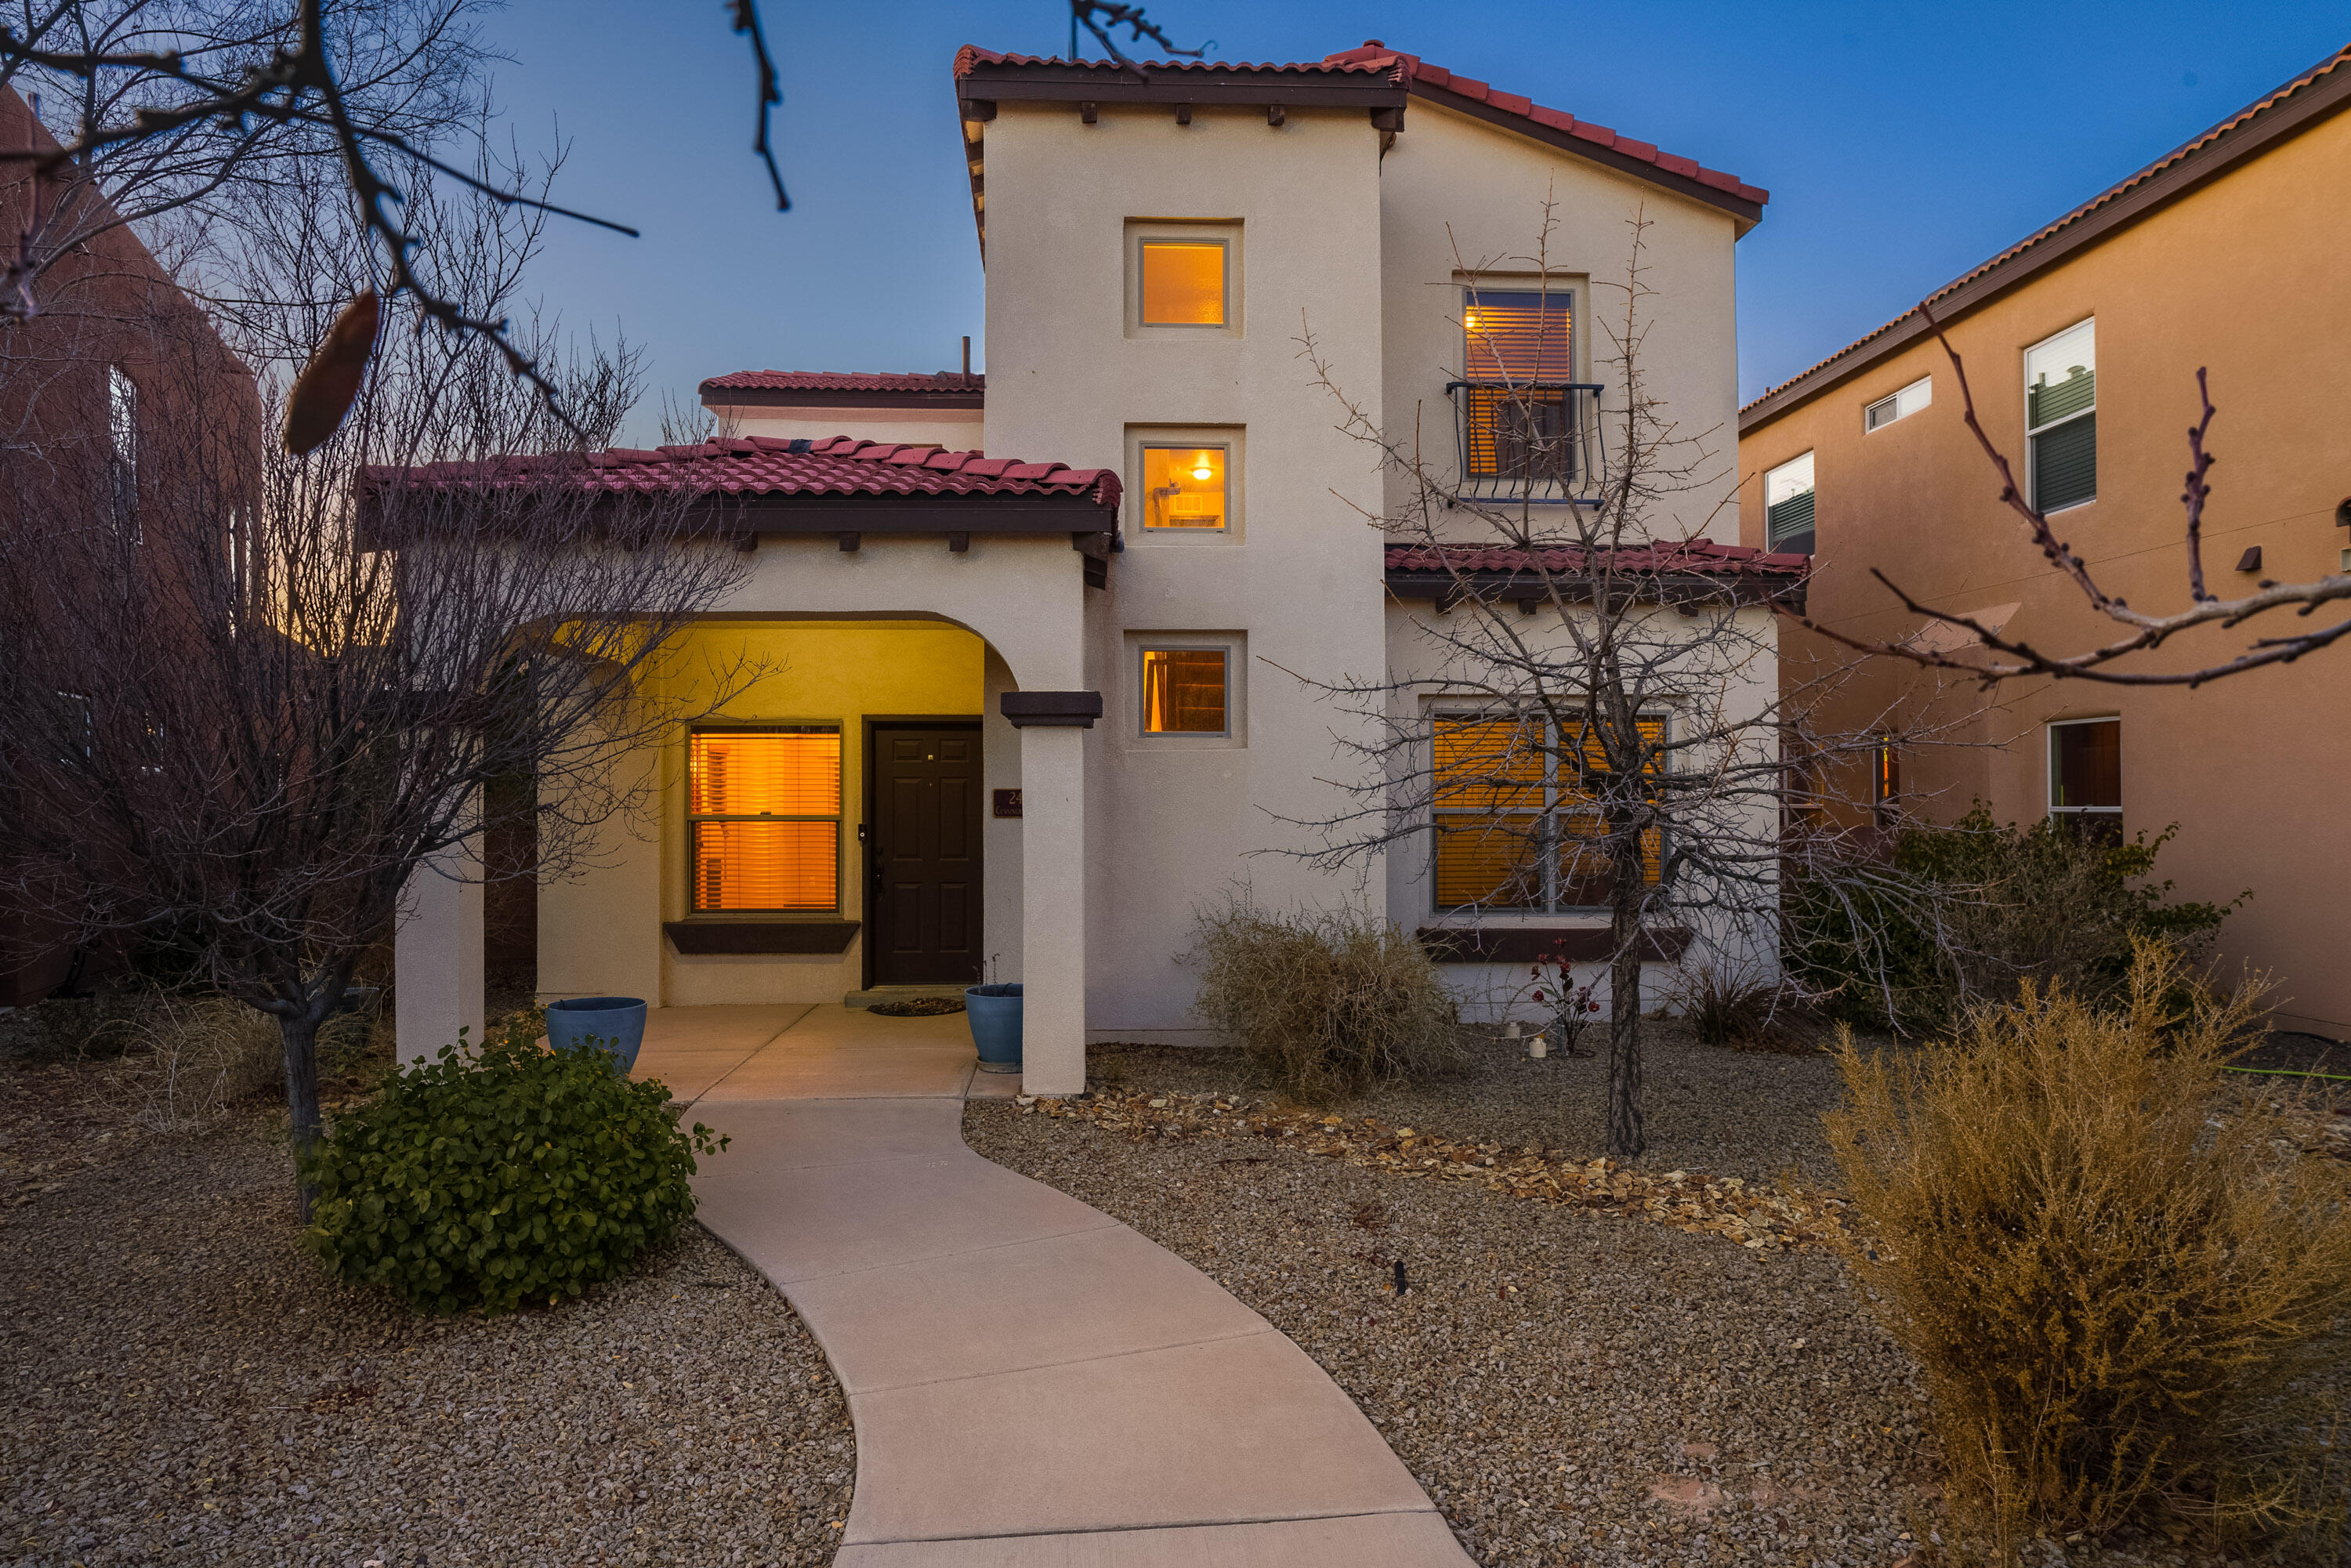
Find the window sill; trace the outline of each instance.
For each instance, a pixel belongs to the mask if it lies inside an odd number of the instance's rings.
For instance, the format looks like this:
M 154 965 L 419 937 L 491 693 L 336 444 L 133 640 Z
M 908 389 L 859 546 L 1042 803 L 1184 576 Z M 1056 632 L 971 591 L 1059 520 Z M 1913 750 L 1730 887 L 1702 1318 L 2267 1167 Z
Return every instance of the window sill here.
M 845 953 L 860 929 L 862 922 L 836 918 L 780 915 L 759 917 L 714 916 L 705 915 L 664 923 L 664 930 L 676 952 L 683 956 L 744 955 L 837 955 Z
M 1604 918 L 1589 923 L 1567 924 L 1549 916 L 1543 924 L 1488 925 L 1481 926 L 1422 925 L 1415 936 L 1440 964 L 1529 963 L 1555 951 L 1573 963 L 1602 962 L 1611 957 L 1610 928 Z M 1677 961 L 1689 944 L 1691 935 L 1684 929 L 1653 927 L 1645 933 L 1644 960 L 1662 962 Z

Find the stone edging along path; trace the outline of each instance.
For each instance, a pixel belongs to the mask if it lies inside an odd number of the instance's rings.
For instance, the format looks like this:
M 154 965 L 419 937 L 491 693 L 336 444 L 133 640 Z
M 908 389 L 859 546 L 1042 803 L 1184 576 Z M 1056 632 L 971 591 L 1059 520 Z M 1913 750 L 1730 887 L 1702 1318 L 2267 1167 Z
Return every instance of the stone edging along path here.
M 1537 1148 L 1452 1142 L 1368 1117 L 1347 1118 L 1302 1109 L 1258 1107 L 1236 1097 L 1162 1091 L 1104 1089 L 1081 1099 L 1019 1097 L 1021 1111 L 1142 1137 L 1295 1140 L 1285 1146 L 1405 1178 L 1473 1183 L 1509 1196 L 1614 1212 L 1691 1232 L 1711 1232 L 1757 1252 L 1823 1250 L 1844 1227 L 1844 1200 L 1830 1193 L 1785 1193 L 1766 1184 L 1680 1170 L 1656 1175 L 1628 1170 L 1611 1159 L 1579 1161 Z
M 857 1484 L 836 1563 L 843 1568 L 1143 1568 L 1210 1563 L 1221 1568 L 1467 1568 L 1469 1561 L 1422 1490 L 1355 1406 L 1297 1345 L 1192 1267 L 1087 1205 L 972 1154 L 960 1136 L 969 1046 L 950 1071 L 948 1030 L 920 1030 L 858 1051 L 850 1098 L 829 1098 L 820 1061 L 852 1030 L 820 1009 L 804 1051 L 797 1021 L 696 1097 L 692 1113 L 734 1140 L 696 1178 L 701 1221 L 785 1292 L 830 1359 L 847 1396 L 857 1437 Z

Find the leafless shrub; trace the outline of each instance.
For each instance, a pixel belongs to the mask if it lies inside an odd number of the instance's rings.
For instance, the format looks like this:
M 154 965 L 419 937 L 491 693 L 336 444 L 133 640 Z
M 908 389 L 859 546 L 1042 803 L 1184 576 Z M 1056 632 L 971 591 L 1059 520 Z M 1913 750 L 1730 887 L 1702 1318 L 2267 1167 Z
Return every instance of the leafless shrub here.
M 1206 1022 L 1234 1036 L 1285 1091 L 1316 1103 L 1361 1092 L 1374 1084 L 1443 1072 L 1462 1064 L 1455 1004 L 1428 953 L 1402 927 L 1358 909 L 1270 913 L 1238 896 L 1198 912 L 1191 959 L 1203 972 L 1195 1010 Z
M 1678 967 L 1665 983 L 1668 1009 L 1681 1017 L 1701 1043 L 1740 1050 L 1795 1051 L 1810 1050 L 1791 1026 L 1784 988 L 1765 976 L 1734 963 L 1699 963 Z
M 234 999 L 223 997 L 186 998 L 158 990 L 138 993 L 139 1009 L 121 1026 L 128 1047 L 100 1075 L 101 1092 L 137 1124 L 151 1132 L 173 1135 L 204 1131 L 222 1123 L 241 1102 L 281 1089 L 284 1071 L 279 1032 L 275 1020 Z
M 1828 1120 L 1831 1143 L 1863 1224 L 1843 1247 L 1886 1325 L 1922 1366 L 1951 1474 L 1958 1521 L 2006 1563 L 2021 1541 L 2147 1521 L 2231 1548 L 2264 1532 L 2338 1528 L 2322 1498 L 2342 1489 L 2319 1462 L 2342 1396 L 2326 1384 L 2351 1297 L 2351 1186 L 2340 1163 L 2306 1157 L 2280 1139 L 2263 1104 L 2218 1118 L 2223 1065 L 2256 1024 L 2259 986 L 2225 998 L 2191 988 L 2183 1011 L 2184 961 L 2158 943 L 2140 943 L 2124 1009 L 2098 1011 L 2065 988 L 2027 985 L 2012 1006 L 1978 1011 L 1948 1051 L 1865 1055 L 1845 1036 L 1840 1059 L 1852 1103 Z

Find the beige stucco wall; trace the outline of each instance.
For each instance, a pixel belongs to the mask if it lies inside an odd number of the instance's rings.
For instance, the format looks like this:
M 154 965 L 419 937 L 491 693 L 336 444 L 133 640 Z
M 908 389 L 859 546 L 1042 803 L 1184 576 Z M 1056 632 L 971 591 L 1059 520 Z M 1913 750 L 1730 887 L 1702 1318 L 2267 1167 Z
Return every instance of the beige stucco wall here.
M 731 436 L 820 440 L 842 434 L 871 440 L 916 444 L 930 444 L 958 451 L 980 448 L 984 412 L 979 409 L 897 409 L 883 407 L 778 407 L 728 404 L 708 400 L 705 404 L 718 420 L 722 434 Z
M 1606 413 L 1625 405 L 1610 325 L 1622 332 L 1635 214 L 1646 217 L 1646 330 L 1639 364 L 1649 392 L 1677 434 L 1698 440 L 1680 455 L 1698 466 L 1689 489 L 1657 509 L 1651 527 L 1660 536 L 1737 540 L 1735 500 L 1737 377 L 1733 269 L 1737 227 L 1728 213 L 1417 99 L 1381 169 L 1384 402 L 1389 425 L 1408 448 L 1416 427 L 1424 463 L 1448 479 L 1458 472 L 1453 410 L 1444 387 L 1462 374 L 1461 285 L 1477 276 L 1494 287 L 1552 274 L 1552 287 L 1573 289 L 1576 379 L 1603 382 L 1604 437 L 1611 452 L 1623 444 Z M 1387 506 L 1398 513 L 1412 504 L 1411 482 L 1400 474 L 1388 480 Z
M 1321 680 L 1376 674 L 1382 665 L 1379 537 L 1348 504 L 1376 512 L 1379 488 L 1369 455 L 1333 431 L 1333 411 L 1297 356 L 1301 322 L 1311 317 L 1340 373 L 1376 410 L 1381 380 L 1378 141 L 1363 111 L 1291 112 L 1285 127 L 1270 128 L 1261 110 L 1201 110 L 1183 127 L 1166 110 L 1103 106 L 1097 126 L 1083 125 L 1074 109 L 1005 104 L 987 128 L 987 451 L 1126 469 L 1130 425 L 1232 427 L 1245 442 L 1245 516 L 1236 538 L 1146 538 L 1131 499 L 1124 551 L 1113 561 L 1110 591 L 1089 598 L 1087 686 L 1102 691 L 1108 716 L 1088 737 L 1089 1031 L 1097 1038 L 1192 1038 L 1191 975 L 1179 966 L 1195 904 L 1246 879 L 1265 900 L 1328 903 L 1351 890 L 1275 852 L 1302 841 L 1279 819 L 1329 816 L 1330 730 L 1344 722 L 1283 669 Z M 1242 248 L 1239 330 L 1189 338 L 1130 336 L 1124 327 L 1126 224 L 1130 218 L 1193 218 L 1238 224 Z M 1140 737 L 1131 663 L 1139 632 L 1224 633 L 1246 654 L 1244 732 L 1231 741 Z
M 2351 208 L 2316 194 L 2351 189 L 2351 115 L 2338 115 L 1990 303 L 1951 326 L 1986 432 L 2022 469 L 2024 349 L 2088 317 L 2098 323 L 2098 499 L 2058 515 L 2058 528 L 2110 591 L 2138 608 L 2167 613 L 2188 603 L 2179 497 L 2199 367 L 2209 367 L 2218 465 L 2205 525 L 2207 580 L 2224 598 L 2245 593 L 2258 578 L 2305 580 L 2341 570 L 2347 535 L 2333 515 L 2351 484 Z M 2351 821 L 2341 802 L 2351 751 L 2343 693 L 2351 651 L 2335 650 L 2193 689 L 2011 683 L 1972 732 L 1999 748 L 1911 754 L 1903 766 L 1926 810 L 1947 819 L 1983 796 L 2001 820 L 2031 821 L 2046 811 L 2045 724 L 2057 718 L 2120 716 L 2126 828 L 2181 828 L 2158 863 L 2183 898 L 2226 900 L 2250 887 L 2255 896 L 2223 927 L 2222 957 L 2274 970 L 2283 984 L 2285 1025 L 2351 1038 L 2351 914 L 2344 896 Z M 1932 343 L 1908 349 L 1747 434 L 1740 447 L 1743 484 L 1804 450 L 1814 451 L 1819 570 L 1810 601 L 1823 622 L 1852 636 L 1898 640 L 1919 626 L 1867 574 L 1876 566 L 1925 602 L 1951 612 L 2018 604 L 2006 631 L 2051 650 L 2079 651 L 2116 635 L 2041 558 L 1999 498 L 2000 482 L 1965 429 L 1950 363 Z M 2283 616 L 2275 626 L 2185 638 L 2142 667 L 2193 668 L 2242 648 L 2251 636 L 2307 626 Z M 1930 407 L 1865 435 L 1864 406 L 1928 374 L 1935 379 Z M 1878 666 L 1830 716 L 1871 712 L 1916 683 L 1903 667 Z M 1790 685 L 1845 657 L 1822 640 L 1791 633 Z M 2263 550 L 2257 574 L 2231 570 L 2249 546 Z M 1761 507 L 1751 507 L 1746 542 L 1761 544 Z

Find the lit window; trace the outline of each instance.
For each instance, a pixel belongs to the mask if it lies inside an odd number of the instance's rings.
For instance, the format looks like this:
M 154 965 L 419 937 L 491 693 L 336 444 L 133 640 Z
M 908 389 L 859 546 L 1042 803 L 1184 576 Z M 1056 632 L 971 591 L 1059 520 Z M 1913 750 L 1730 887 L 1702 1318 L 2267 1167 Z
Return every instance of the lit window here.
M 1140 254 L 1140 321 L 1144 326 L 1222 326 L 1227 322 L 1226 245 L 1223 241 L 1143 240 Z
M 1563 382 L 1573 379 L 1572 333 L 1573 299 L 1571 291 L 1499 291 L 1470 289 L 1464 296 L 1465 380 L 1484 382 Z
M 1576 747 L 1581 727 L 1567 725 L 1560 744 L 1550 744 L 1552 727 L 1541 717 L 1439 716 L 1434 728 L 1435 906 L 1441 909 L 1565 910 L 1606 905 L 1614 883 L 1614 859 L 1598 802 L 1608 769 L 1597 735 Z M 1640 835 L 1644 882 L 1655 886 L 1661 873 L 1662 834 L 1653 827 Z M 1647 758 L 1644 771 L 1655 773 L 1666 727 L 1662 716 L 1637 722 Z
M 1142 449 L 1145 528 L 1223 529 L 1228 527 L 1228 448 L 1221 446 L 1145 446 Z
M 2107 718 L 2050 724 L 2049 810 L 2054 820 L 2099 842 L 2120 843 L 2122 835 L 2119 719 Z
M 691 841 L 693 907 L 695 911 L 831 912 L 838 909 L 841 795 L 841 737 L 836 729 L 791 727 L 764 729 L 698 730 L 690 736 L 688 828 Z
M 1223 649 L 1144 649 L 1142 653 L 1142 729 L 1144 734 L 1224 735 L 1229 733 L 1228 652 Z
M 1573 299 L 1570 291 L 1500 291 L 1470 289 L 1463 294 L 1464 381 L 1456 387 L 1463 443 L 1463 477 L 1467 482 L 1502 481 L 1518 490 L 1571 486 L 1577 476 L 1575 391 L 1573 382 Z
M 1766 549 L 1770 551 L 1811 554 L 1814 549 L 1813 455 L 1811 452 L 1766 472 L 1763 487 L 1766 518 Z
M 2031 481 L 2034 507 L 2046 513 L 2096 498 L 2095 368 L 2095 321 L 2086 321 L 2028 350 L 2025 368 Z
M 1891 737 L 1881 740 L 1872 750 L 1872 795 L 1875 816 L 1880 826 L 1892 826 L 1898 815 L 1901 792 L 1900 758 L 1898 749 Z
M 1929 406 L 1931 400 L 1931 377 L 1922 378 L 1891 395 L 1871 403 L 1865 409 L 1865 431 L 1874 432 Z

